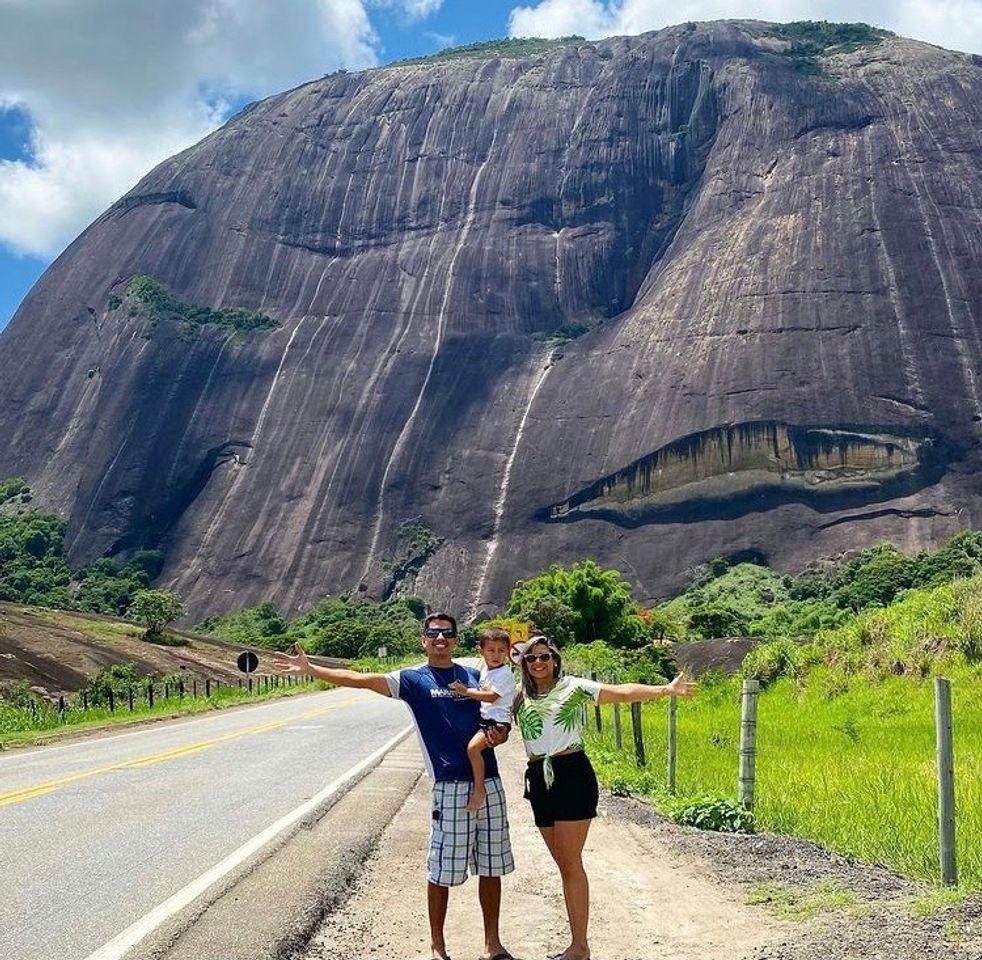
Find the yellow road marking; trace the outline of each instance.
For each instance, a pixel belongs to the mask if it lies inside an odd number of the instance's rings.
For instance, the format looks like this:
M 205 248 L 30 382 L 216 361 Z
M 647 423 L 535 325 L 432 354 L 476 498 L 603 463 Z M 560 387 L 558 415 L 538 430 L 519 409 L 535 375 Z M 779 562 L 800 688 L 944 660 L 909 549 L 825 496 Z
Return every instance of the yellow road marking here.
M 0 806 L 17 803 L 49 793 L 65 785 L 101 774 L 115 772 L 127 769 L 144 767 L 182 757 L 243 736 L 258 734 L 280 728 L 299 720 L 311 719 L 358 702 L 364 701 L 369 698 L 361 694 L 326 706 L 316 708 L 289 718 L 237 731 L 218 737 L 140 758 L 82 772 L 0 794 Z

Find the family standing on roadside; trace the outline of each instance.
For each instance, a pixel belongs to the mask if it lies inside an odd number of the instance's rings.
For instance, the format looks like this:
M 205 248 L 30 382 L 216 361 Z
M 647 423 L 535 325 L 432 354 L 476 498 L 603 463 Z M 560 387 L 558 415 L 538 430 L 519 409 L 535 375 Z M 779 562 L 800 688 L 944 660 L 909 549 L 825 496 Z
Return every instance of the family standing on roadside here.
M 553 960 L 588 960 L 589 887 L 581 856 L 591 820 L 597 813 L 598 780 L 583 749 L 584 703 L 636 702 L 664 696 L 691 696 L 695 686 L 678 677 L 664 687 L 639 684 L 608 685 L 561 674 L 561 653 L 545 636 L 532 636 L 521 652 L 522 683 L 519 695 L 505 659 L 509 650 L 508 633 L 496 627 L 484 631 L 479 640 L 484 663 L 481 673 L 451 660 L 457 641 L 457 622 L 450 614 L 433 613 L 423 621 L 422 645 L 428 661 L 424 666 L 379 675 L 312 665 L 298 644 L 294 655 L 275 653 L 276 667 L 342 686 L 366 689 L 405 701 L 413 715 L 425 763 L 433 781 L 432 816 L 427 871 L 427 902 L 433 960 L 448 960 L 444 930 L 450 887 L 464 883 L 469 872 L 478 875 L 485 944 L 482 960 L 513 960 L 500 938 L 501 877 L 514 869 L 505 797 L 492 749 L 508 740 L 511 716 L 515 717 L 529 757 L 525 797 L 530 801 L 535 823 L 560 871 L 571 936 L 570 945 L 549 957 Z

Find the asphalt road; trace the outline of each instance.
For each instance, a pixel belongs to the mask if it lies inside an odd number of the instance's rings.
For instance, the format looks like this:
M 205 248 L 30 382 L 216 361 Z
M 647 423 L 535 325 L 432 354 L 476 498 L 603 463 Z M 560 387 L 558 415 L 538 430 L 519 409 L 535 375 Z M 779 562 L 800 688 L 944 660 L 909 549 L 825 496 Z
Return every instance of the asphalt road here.
M 404 705 L 368 692 L 336 689 L 115 735 L 0 757 L 0 939 L 4 960 L 84 960 L 266 829 L 343 776 L 405 728 L 410 718 Z

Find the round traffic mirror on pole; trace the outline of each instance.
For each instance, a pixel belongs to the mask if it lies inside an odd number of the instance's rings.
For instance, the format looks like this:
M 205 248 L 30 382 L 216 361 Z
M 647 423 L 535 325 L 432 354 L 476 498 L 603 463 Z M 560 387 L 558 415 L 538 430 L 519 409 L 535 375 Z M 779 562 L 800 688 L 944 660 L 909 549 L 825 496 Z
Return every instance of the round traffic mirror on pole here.
M 250 673 L 256 670 L 259 662 L 256 654 L 251 651 L 242 651 L 237 658 L 237 666 L 240 671 L 246 673 Z

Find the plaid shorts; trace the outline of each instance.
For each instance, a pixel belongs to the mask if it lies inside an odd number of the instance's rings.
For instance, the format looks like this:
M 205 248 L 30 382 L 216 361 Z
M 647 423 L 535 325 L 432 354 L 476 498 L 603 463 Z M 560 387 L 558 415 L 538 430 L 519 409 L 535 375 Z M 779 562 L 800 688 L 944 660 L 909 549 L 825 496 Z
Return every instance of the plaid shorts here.
M 432 816 L 427 878 L 431 883 L 447 887 L 459 885 L 467 879 L 468 872 L 481 876 L 502 876 L 515 870 L 510 841 L 505 796 L 500 777 L 486 779 L 487 801 L 478 814 L 470 814 L 463 809 L 470 796 L 472 784 L 466 781 L 450 781 L 436 782 L 433 787 Z

